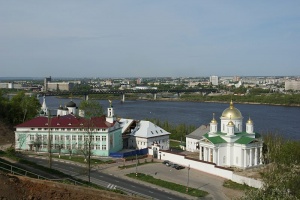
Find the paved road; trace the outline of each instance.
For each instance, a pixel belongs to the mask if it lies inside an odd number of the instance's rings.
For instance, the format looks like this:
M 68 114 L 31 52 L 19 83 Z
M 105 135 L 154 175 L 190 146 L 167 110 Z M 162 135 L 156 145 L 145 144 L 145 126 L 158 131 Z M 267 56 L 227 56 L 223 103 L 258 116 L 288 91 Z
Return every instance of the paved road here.
M 223 187 L 223 183 L 225 179 L 220 177 L 209 174 L 193 169 L 188 172 L 187 168 L 181 170 L 177 170 L 173 168 L 165 166 L 161 163 L 156 163 L 152 164 L 143 165 L 138 167 L 138 172 L 140 172 L 151 175 L 151 176 L 171 182 L 177 183 L 183 185 L 187 185 L 189 179 L 189 186 L 195 188 L 207 191 L 209 194 L 205 199 L 230 199 L 224 194 Z M 102 171 L 108 173 L 112 173 L 120 177 L 126 174 L 130 173 L 134 173 L 136 169 L 135 168 L 131 168 L 120 170 L 116 166 L 111 168 L 102 169 Z M 129 161 L 128 165 L 132 164 Z
M 117 177 L 116 175 L 104 173 L 94 169 L 91 173 L 91 182 L 100 185 L 109 189 L 124 189 L 130 192 L 138 193 L 147 197 L 164 200 L 173 199 L 179 200 L 183 199 L 187 199 L 187 198 L 170 193 L 151 187 L 121 178 Z M 75 177 L 82 179 L 87 180 L 87 175 L 82 175 L 87 168 L 69 163 L 53 161 L 52 164 L 53 168 Z M 48 160 L 44 159 L 40 157 L 28 157 L 28 159 L 40 165 L 48 166 Z
M 225 179 L 196 170 L 192 169 L 188 170 L 187 168 L 179 170 L 165 166 L 158 159 L 159 163 L 154 163 L 138 166 L 137 171 L 140 173 L 148 174 L 157 178 L 183 185 L 189 185 L 189 187 L 196 188 L 207 191 L 209 195 L 202 199 L 229 199 L 224 193 L 223 183 Z M 136 172 L 136 167 L 122 170 L 118 168 L 119 165 L 123 165 L 123 162 L 106 165 L 98 165 L 92 172 L 92 181 L 109 189 L 118 188 L 124 188 L 131 191 L 136 191 L 139 193 L 159 199 L 197 199 L 180 193 L 179 193 L 143 182 L 126 177 L 125 174 L 134 173 Z M 86 179 L 86 175 L 82 176 L 78 175 L 85 169 L 72 163 L 64 163 L 64 160 L 58 160 L 61 162 L 53 162 L 53 167 L 68 174 L 72 174 L 81 178 Z M 47 160 L 42 161 L 40 159 L 37 163 L 47 165 Z M 125 164 L 130 165 L 136 163 L 130 161 Z

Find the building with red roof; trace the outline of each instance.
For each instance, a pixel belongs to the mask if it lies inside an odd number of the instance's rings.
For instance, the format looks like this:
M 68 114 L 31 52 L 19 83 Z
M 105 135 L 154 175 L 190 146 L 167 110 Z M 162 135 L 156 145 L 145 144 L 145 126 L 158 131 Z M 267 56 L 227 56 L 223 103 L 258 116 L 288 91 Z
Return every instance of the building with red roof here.
M 60 116 L 60 115 L 53 117 L 40 116 L 16 126 L 15 137 L 15 148 L 19 150 L 26 150 L 47 152 L 51 146 L 51 152 L 56 153 L 84 154 L 84 153 L 90 146 L 92 155 L 101 156 L 109 156 L 109 153 L 120 151 L 123 147 L 122 136 L 122 129 L 119 123 L 115 118 L 112 106 L 109 106 L 107 116 L 95 117 L 88 119 L 70 114 Z

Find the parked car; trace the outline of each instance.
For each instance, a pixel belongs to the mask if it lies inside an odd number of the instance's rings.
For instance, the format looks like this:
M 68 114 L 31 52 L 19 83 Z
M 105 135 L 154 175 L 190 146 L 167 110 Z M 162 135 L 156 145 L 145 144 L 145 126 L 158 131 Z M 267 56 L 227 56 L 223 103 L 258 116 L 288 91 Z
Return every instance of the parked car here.
M 184 169 L 186 167 L 179 165 L 178 164 L 175 168 L 175 169 L 180 170 L 180 169 Z
M 171 162 L 168 160 L 164 160 L 162 163 L 165 165 L 168 165 L 166 164 Z
M 174 164 L 172 162 L 168 162 L 167 161 L 166 166 L 172 166 Z
M 179 166 L 179 165 L 174 163 L 170 166 L 173 168 L 175 168 Z

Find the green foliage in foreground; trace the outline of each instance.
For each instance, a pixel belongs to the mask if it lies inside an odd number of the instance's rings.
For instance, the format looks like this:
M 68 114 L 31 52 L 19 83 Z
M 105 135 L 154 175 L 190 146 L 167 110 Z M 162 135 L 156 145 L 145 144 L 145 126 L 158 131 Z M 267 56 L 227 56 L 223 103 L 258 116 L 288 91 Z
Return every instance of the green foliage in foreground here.
M 264 147 L 264 161 L 266 165 L 266 168 L 262 174 L 262 180 L 264 184 L 263 188 L 256 190 L 251 190 L 246 192 L 246 196 L 242 198 L 246 200 L 259 199 L 300 199 L 300 192 L 299 188 L 300 182 L 300 141 L 291 141 L 283 139 L 280 135 L 269 134 L 264 137 L 265 146 Z
M 208 193 L 205 191 L 193 188 L 189 188 L 188 192 L 186 192 L 187 187 L 179 184 L 166 181 L 165 180 L 157 179 L 149 175 L 143 174 L 144 173 L 139 173 L 138 172 L 137 177 L 135 173 L 129 173 L 131 174 L 127 174 L 126 176 L 153 184 L 166 188 L 172 190 L 182 193 L 184 193 L 193 196 L 199 197 L 203 197 L 207 195 Z

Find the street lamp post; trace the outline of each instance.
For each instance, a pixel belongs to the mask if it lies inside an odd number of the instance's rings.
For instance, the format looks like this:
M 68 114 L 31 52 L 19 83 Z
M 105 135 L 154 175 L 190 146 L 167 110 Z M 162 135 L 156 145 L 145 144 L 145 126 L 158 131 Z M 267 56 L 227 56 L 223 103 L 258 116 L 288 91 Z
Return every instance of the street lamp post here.
M 137 158 L 137 153 L 136 156 L 136 177 L 137 175 L 137 163 L 138 165 Z
M 188 194 L 189 184 L 189 173 L 190 169 L 190 165 L 189 163 L 188 169 L 188 173 L 187 186 L 186 191 Z

